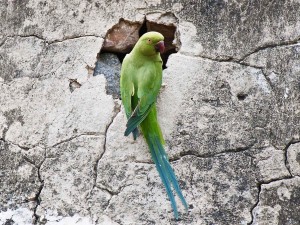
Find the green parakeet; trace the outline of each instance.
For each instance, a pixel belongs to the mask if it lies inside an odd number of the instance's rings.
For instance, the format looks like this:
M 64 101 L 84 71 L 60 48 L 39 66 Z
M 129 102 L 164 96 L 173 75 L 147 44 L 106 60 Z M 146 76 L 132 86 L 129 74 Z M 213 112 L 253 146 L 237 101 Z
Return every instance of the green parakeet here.
M 157 32 L 148 32 L 141 36 L 131 52 L 125 56 L 122 65 L 121 71 L 120 86 L 122 102 L 124 106 L 126 115 L 128 120 L 126 125 L 125 136 L 127 136 L 132 132 L 134 139 L 137 139 L 139 126 L 145 139 L 149 147 L 152 158 L 155 163 L 158 172 L 165 187 L 173 209 L 174 211 L 175 218 L 178 219 L 178 212 L 172 188 L 173 187 L 180 199 L 186 209 L 189 208 L 183 196 L 175 175 L 172 169 L 163 146 L 165 143 L 157 118 L 156 101 L 162 82 L 162 60 L 160 55 L 165 49 L 163 35 Z

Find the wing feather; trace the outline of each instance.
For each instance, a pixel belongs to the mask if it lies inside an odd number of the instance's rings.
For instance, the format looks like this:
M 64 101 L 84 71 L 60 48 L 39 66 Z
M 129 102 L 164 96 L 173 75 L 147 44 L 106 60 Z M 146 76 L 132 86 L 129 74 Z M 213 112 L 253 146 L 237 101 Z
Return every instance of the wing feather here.
M 121 70 L 120 81 L 120 87 L 122 103 L 123 103 L 125 111 L 127 118 L 128 118 L 131 116 L 132 112 L 131 102 L 131 98 L 134 94 L 134 85 L 132 79 L 132 74 L 130 74 L 129 66 L 130 67 L 129 57 L 127 54 L 123 61 Z
M 148 64 L 145 62 L 144 66 L 137 71 L 137 82 L 138 90 L 135 91 L 134 95 L 137 95 L 138 99 L 138 103 L 130 117 L 126 125 L 126 129 L 124 135 L 127 136 L 137 128 L 140 124 L 147 116 L 156 100 L 161 85 L 162 75 L 161 62 L 154 63 L 152 62 Z

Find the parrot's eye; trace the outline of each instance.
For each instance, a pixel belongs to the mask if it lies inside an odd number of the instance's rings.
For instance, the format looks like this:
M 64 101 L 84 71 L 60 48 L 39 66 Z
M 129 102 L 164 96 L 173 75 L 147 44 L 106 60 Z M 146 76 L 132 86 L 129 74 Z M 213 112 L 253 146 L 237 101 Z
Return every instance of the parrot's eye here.
M 153 43 L 152 42 L 151 39 L 148 39 L 147 42 L 149 44 Z

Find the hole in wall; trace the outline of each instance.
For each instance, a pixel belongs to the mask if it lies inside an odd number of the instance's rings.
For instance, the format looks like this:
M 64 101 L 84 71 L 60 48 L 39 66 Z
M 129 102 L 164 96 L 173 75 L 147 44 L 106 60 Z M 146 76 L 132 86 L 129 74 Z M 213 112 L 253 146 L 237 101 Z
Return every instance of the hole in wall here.
M 141 37 L 144 33 L 148 32 L 147 29 L 147 23 L 145 18 L 139 30 L 139 37 Z
M 245 100 L 248 95 L 244 93 L 238 93 L 237 96 L 238 100 L 242 101 Z
M 162 33 L 165 39 L 164 41 L 165 43 L 165 52 L 161 55 L 163 62 L 163 69 L 165 69 L 168 58 L 171 54 L 176 53 L 178 50 L 177 46 L 175 45 L 173 41 L 175 40 L 176 26 L 174 25 L 169 25 L 161 24 L 149 21 L 146 21 L 147 28 L 147 32 L 150 31 L 156 31 Z
M 76 89 L 81 87 L 81 84 L 76 80 L 78 79 L 69 79 L 69 89 L 71 93 Z
M 154 17 L 150 18 L 145 17 L 144 21 L 140 22 L 134 22 L 122 19 L 110 29 L 107 32 L 101 51 L 98 53 L 97 60 L 94 71 L 94 76 L 104 74 L 107 81 L 106 88 L 106 93 L 113 96 L 114 99 L 120 98 L 119 84 L 121 64 L 126 54 L 130 52 L 139 38 L 141 36 L 145 33 L 151 31 L 156 31 L 162 33 L 165 38 L 165 52 L 161 55 L 163 62 L 163 69 L 165 69 L 168 58 L 171 54 L 176 53 L 180 47 L 179 35 L 177 28 L 178 21 L 174 14 L 170 13 L 163 14 L 155 14 Z

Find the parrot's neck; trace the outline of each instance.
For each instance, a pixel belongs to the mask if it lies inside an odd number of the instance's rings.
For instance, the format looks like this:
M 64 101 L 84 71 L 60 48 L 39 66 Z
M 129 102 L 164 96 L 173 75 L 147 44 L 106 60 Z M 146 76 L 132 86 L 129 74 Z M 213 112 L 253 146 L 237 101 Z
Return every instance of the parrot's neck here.
M 131 58 L 132 56 L 133 60 L 137 62 L 137 61 L 146 60 L 146 61 L 148 60 L 158 62 L 162 62 L 162 60 L 159 52 L 154 52 L 154 54 L 146 54 L 137 48 L 134 48 L 131 53 Z

